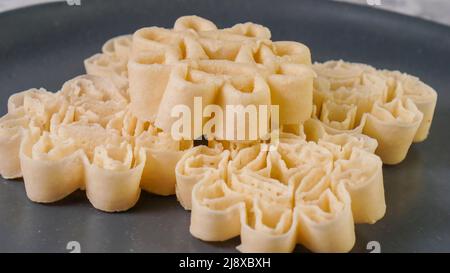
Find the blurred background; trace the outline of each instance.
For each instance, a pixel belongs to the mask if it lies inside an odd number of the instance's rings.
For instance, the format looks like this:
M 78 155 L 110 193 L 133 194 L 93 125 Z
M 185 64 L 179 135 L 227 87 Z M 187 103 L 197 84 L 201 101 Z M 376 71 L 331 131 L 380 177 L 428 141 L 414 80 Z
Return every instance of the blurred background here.
M 450 0 L 328 0 L 331 1 L 335 1 L 348 2 L 363 5 L 368 5 L 377 8 L 385 9 L 401 13 L 424 18 L 430 20 L 442 23 L 443 24 L 450 25 Z M 61 0 L 0 0 L 0 12 L 25 6 L 41 3 L 63 1 Z M 69 2 L 74 2 L 78 0 L 66 0 Z M 79 0 L 81 3 L 88 0 Z
M 348 2 L 357 4 L 368 5 L 373 4 L 372 6 L 376 8 L 385 9 L 401 13 L 424 18 L 430 20 L 442 23 L 450 26 L 450 0 L 333 0 L 335 1 Z

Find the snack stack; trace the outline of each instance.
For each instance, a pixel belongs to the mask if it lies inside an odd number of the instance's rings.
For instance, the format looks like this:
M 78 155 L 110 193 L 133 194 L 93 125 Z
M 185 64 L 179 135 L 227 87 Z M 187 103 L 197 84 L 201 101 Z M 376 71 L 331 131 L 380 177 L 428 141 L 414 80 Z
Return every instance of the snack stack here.
M 207 241 L 223 241 L 236 236 L 241 236 L 240 252 L 291 252 L 298 243 L 315 252 L 345 252 L 351 250 L 355 241 L 354 223 L 374 223 L 383 217 L 386 209 L 383 183 L 382 164 L 397 164 L 404 159 L 411 144 L 425 139 L 429 132 L 437 98 L 436 92 L 417 78 L 398 72 L 379 70 L 367 65 L 334 61 L 311 64 L 310 50 L 299 42 L 271 41 L 270 29 L 253 23 L 238 24 L 230 28 L 220 29 L 209 20 L 195 16 L 186 16 L 178 19 L 172 29 L 153 27 L 139 29 L 132 35 L 119 36 L 106 42 L 101 52 L 85 60 L 86 74 L 67 81 L 58 92 L 49 92 L 43 89 L 32 89 L 14 94 L 9 98 L 7 114 L 0 119 L 0 173 L 5 179 L 23 177 L 27 195 L 31 201 L 46 203 L 58 201 L 79 189 L 84 190 L 93 206 L 102 211 L 114 212 L 128 210 L 138 202 L 141 189 L 159 195 L 176 195 L 183 208 L 192 210 L 190 232 L 197 238 Z M 214 117 L 218 120 L 212 134 L 207 135 L 208 145 L 194 146 L 193 140 L 205 135 L 202 130 L 193 130 L 179 138 L 173 137 L 173 128 L 178 122 L 171 111 L 181 105 L 195 112 L 197 98 L 203 106 L 214 105 L 223 110 L 229 106 L 279 106 L 279 113 L 267 112 L 258 122 L 264 117 L 271 132 L 278 132 L 276 146 L 274 140 L 261 135 L 256 138 L 234 139 L 236 129 L 225 126 L 227 117 L 222 120 L 210 115 L 191 116 L 187 121 L 203 129 Z

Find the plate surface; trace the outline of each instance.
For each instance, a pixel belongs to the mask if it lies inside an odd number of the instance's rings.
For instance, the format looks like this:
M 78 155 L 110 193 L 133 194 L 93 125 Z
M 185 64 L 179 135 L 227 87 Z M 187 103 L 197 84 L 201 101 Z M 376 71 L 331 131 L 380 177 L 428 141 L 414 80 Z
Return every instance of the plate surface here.
M 379 241 L 382 252 L 450 252 L 450 133 L 450 28 L 421 20 L 364 7 L 318 0 L 301 1 L 297 0 L 281 1 L 260 0 L 194 1 L 137 0 L 130 1 L 108 0 L 90 0 L 77 7 L 61 3 L 41 5 L 0 14 L 0 114 L 5 114 L 8 97 L 13 93 L 33 87 L 44 87 L 55 92 L 67 80 L 83 73 L 83 60 L 99 51 L 104 41 L 116 35 L 130 33 L 141 27 L 153 25 L 171 27 L 176 18 L 183 15 L 196 14 L 210 19 L 222 27 L 230 26 L 238 22 L 253 21 L 271 28 L 274 40 L 297 40 L 309 45 L 315 61 L 341 58 L 345 60 L 368 63 L 380 68 L 396 69 L 416 75 L 435 88 L 440 93 L 430 136 L 424 143 L 413 145 L 405 161 L 397 166 L 383 168 L 387 207 L 386 217 L 374 225 L 357 225 L 354 252 L 368 252 L 365 247 L 369 241 Z M 174 197 L 161 197 L 143 193 L 137 205 L 126 213 L 109 214 L 95 210 L 82 192 L 77 192 L 57 203 L 46 205 L 32 203 L 26 197 L 22 180 L 13 181 L 0 180 L 0 251 L 21 251 L 68 252 L 65 247 L 69 241 L 79 241 L 83 252 L 231 252 L 240 243 L 238 238 L 222 243 L 206 243 L 192 237 L 189 232 L 190 214 L 181 208 Z M 307 251 L 299 245 L 295 251 Z

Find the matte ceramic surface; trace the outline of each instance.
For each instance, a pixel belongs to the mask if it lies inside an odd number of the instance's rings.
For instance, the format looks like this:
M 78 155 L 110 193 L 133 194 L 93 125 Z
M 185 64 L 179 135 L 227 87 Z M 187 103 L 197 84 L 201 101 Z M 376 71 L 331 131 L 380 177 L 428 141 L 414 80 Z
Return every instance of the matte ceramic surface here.
M 56 3 L 22 9 L 0 14 L 0 114 L 5 114 L 8 97 L 13 93 L 33 87 L 44 87 L 55 92 L 67 80 L 83 73 L 83 60 L 99 51 L 104 41 L 114 36 L 132 32 L 140 27 L 157 25 L 170 28 L 176 18 L 183 15 L 195 14 L 209 18 L 223 28 L 239 22 L 252 21 L 266 25 L 272 30 L 273 40 L 294 40 L 303 42 L 311 48 L 314 60 L 340 59 L 368 63 L 381 68 L 396 69 L 419 76 L 438 91 L 439 98 L 431 133 L 426 142 L 413 145 L 405 161 L 399 165 L 383 168 L 387 206 L 386 216 L 375 225 L 356 225 L 357 240 L 353 252 L 369 252 L 366 248 L 368 241 L 379 241 L 382 252 L 433 252 L 450 251 L 450 129 L 450 28 L 417 19 L 363 7 L 326 1 L 310 0 L 271 1 L 267 0 L 188 1 L 142 0 L 125 1 L 113 0 L 91 0 L 82 2 L 81 6 L 69 6 L 65 3 Z M 190 214 L 181 208 L 174 197 L 161 197 L 143 193 L 137 205 L 128 212 L 113 214 L 98 211 L 91 206 L 83 192 L 79 191 L 59 202 L 47 205 L 33 203 L 26 198 L 22 179 L 12 181 L 0 180 L 0 251 L 68 252 L 66 246 L 69 241 L 79 241 L 83 252 L 231 252 L 239 243 L 239 238 L 221 243 L 206 243 L 192 237 L 189 232 Z M 307 251 L 299 245 L 295 251 Z

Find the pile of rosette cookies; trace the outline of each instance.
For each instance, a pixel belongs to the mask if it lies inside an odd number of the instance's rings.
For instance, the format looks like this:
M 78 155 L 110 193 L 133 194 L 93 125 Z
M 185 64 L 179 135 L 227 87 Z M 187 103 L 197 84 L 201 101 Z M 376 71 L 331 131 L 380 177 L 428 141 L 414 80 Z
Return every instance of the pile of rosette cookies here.
M 338 61 L 312 64 L 310 51 L 304 44 L 291 41 L 271 41 L 270 29 L 254 23 L 237 24 L 230 28 L 220 29 L 209 20 L 195 16 L 184 16 L 176 20 L 173 29 L 154 27 L 141 28 L 132 35 L 119 36 L 106 42 L 101 52 L 85 60 L 86 74 L 67 81 L 58 92 L 49 92 L 43 89 L 32 89 L 14 94 L 9 98 L 7 114 L 0 119 L 0 173 L 5 179 L 23 177 L 27 195 L 32 201 L 44 203 L 55 202 L 80 189 L 85 190 L 90 203 L 99 210 L 113 212 L 128 210 L 136 204 L 142 189 L 158 195 L 176 195 L 181 205 L 191 211 L 191 235 L 206 241 L 223 241 L 240 235 L 241 243 L 238 249 L 244 252 L 291 252 L 298 243 L 315 252 L 345 252 L 351 250 L 355 242 L 354 223 L 374 223 L 383 217 L 386 209 L 383 183 L 382 164 L 399 164 L 405 158 L 412 143 L 425 140 L 430 129 L 437 98 L 436 91 L 415 77 L 395 71 L 378 70 L 368 65 Z M 208 134 L 208 146 L 194 146 L 194 140 L 199 134 L 191 133 L 180 139 L 173 137 L 173 126 L 179 121 L 171 110 L 178 105 L 194 108 L 194 98 L 200 98 L 203 105 L 230 106 L 278 106 L 277 116 L 265 115 L 271 120 L 277 119 L 278 128 L 270 128 L 278 138 L 229 139 L 222 134 Z M 215 117 L 201 116 L 200 122 L 203 127 Z M 226 121 L 215 120 L 216 133 Z

